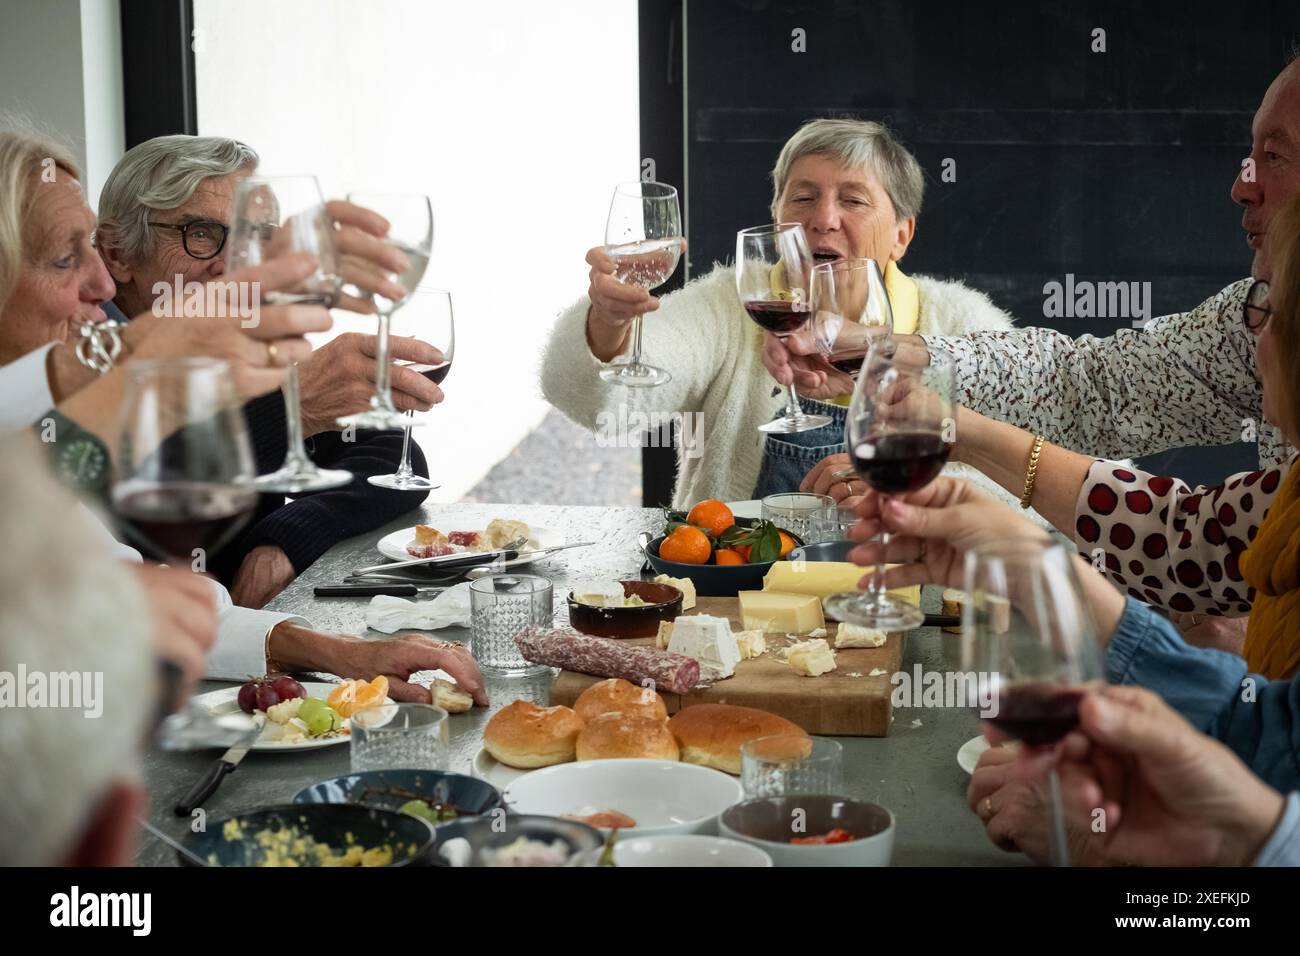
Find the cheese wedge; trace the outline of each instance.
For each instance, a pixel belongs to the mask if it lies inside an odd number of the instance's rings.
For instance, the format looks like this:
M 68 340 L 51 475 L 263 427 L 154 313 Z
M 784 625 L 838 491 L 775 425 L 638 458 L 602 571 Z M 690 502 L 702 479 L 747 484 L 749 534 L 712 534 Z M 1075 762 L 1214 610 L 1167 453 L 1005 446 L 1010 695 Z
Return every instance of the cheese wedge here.
M 941 595 L 942 611 L 943 615 L 961 616 L 966 597 L 965 592 L 957 589 L 948 588 L 943 590 Z M 946 626 L 940 629 L 947 633 L 961 634 L 961 626 Z
M 670 643 L 674 625 L 672 621 L 660 621 L 658 627 L 658 631 L 656 637 L 656 648 L 660 650 L 666 650 Z
M 654 578 L 655 583 L 666 584 L 677 588 L 683 592 L 683 598 L 682 611 L 692 610 L 696 605 L 696 590 L 692 580 L 685 578 L 674 578 L 663 573 Z
M 871 573 L 872 569 L 845 562 L 778 561 L 773 564 L 764 578 L 763 590 L 800 594 L 813 594 L 823 598 L 836 593 L 860 590 L 858 584 L 864 575 Z M 904 588 L 891 589 L 889 593 L 908 603 L 919 607 L 921 589 L 919 584 Z
M 848 623 L 840 623 L 835 638 L 834 644 L 835 648 L 854 648 L 877 647 L 883 646 L 886 641 L 886 631 L 875 629 Z
M 762 630 L 745 630 L 735 633 L 738 648 L 743 659 L 752 659 L 760 656 L 766 652 L 766 639 Z
M 824 639 L 813 639 L 796 644 L 789 649 L 788 662 L 794 671 L 804 676 L 815 677 L 836 669 L 836 664 L 834 654 Z
M 809 594 L 795 594 L 765 590 L 761 591 L 742 591 L 738 593 L 743 629 L 748 630 L 760 630 L 766 633 L 806 633 L 825 625 L 820 597 Z
M 726 619 L 707 615 L 686 616 L 675 620 L 668 651 L 695 658 L 700 664 L 701 676 L 712 679 L 720 679 L 733 676 L 736 665 L 742 656 Z

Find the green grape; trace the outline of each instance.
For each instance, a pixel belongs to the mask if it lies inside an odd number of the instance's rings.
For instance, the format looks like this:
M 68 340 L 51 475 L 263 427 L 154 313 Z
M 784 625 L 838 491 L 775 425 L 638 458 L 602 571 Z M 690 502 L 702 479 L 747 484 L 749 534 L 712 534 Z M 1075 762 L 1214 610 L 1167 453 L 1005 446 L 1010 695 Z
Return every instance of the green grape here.
M 305 722 L 309 722 L 312 716 L 327 707 L 324 701 L 318 698 L 312 698 L 308 697 L 303 700 L 298 712 L 298 716 Z
M 304 717 L 300 712 L 299 717 L 307 724 L 309 735 L 314 736 L 320 736 L 333 730 L 336 726 L 333 711 L 328 708 L 313 710 L 310 716 Z

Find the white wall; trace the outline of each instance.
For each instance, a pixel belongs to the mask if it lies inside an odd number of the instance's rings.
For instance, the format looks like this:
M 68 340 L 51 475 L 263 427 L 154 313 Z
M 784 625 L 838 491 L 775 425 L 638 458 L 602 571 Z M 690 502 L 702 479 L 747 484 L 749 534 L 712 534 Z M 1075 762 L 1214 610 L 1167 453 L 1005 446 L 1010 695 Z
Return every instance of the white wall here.
M 441 487 L 429 500 L 456 501 L 546 414 L 536 374 L 539 353 L 556 313 L 587 289 L 585 250 L 601 242 L 612 187 L 639 174 L 636 0 L 567 0 L 561 5 L 522 0 L 274 0 L 196 0 L 199 132 L 244 139 L 262 155 L 264 173 L 314 171 L 332 196 L 354 189 L 427 192 L 435 201 L 435 256 L 424 283 L 452 289 L 457 313 L 457 352 L 433 426 L 416 432 Z M 372 329 L 373 323 L 338 314 L 337 329 Z
M 96 204 L 101 186 L 124 149 L 119 8 L 118 0 L 0 0 L 0 109 L 24 113 L 67 140 L 84 171 L 88 196 L 92 206 Z

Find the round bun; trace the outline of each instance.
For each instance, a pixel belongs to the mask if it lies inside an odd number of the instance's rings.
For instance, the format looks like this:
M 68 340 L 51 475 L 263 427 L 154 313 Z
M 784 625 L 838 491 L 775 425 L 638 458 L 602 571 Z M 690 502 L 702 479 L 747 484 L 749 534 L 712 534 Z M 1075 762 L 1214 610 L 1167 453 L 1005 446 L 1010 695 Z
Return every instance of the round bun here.
M 618 713 L 643 716 L 662 721 L 667 720 L 667 710 L 662 698 L 652 689 L 635 685 L 626 680 L 612 678 L 597 682 L 584 690 L 574 703 L 574 711 L 586 723 L 603 714 Z
M 490 719 L 483 732 L 483 744 L 488 753 L 500 762 L 516 768 L 533 769 L 574 760 L 576 739 L 584 723 L 571 708 L 560 706 L 544 708 L 523 700 L 517 700 L 499 711 Z
M 607 713 L 596 717 L 586 724 L 577 737 L 576 752 L 578 761 L 621 758 L 638 758 L 677 761 L 679 757 L 679 747 L 665 720 L 657 718 L 617 713 Z
M 788 734 L 806 735 L 805 731 L 789 720 L 756 708 L 722 704 L 701 704 L 683 708 L 667 722 L 679 745 L 681 761 L 713 768 L 735 775 L 741 772 L 740 748 L 745 742 L 761 737 Z

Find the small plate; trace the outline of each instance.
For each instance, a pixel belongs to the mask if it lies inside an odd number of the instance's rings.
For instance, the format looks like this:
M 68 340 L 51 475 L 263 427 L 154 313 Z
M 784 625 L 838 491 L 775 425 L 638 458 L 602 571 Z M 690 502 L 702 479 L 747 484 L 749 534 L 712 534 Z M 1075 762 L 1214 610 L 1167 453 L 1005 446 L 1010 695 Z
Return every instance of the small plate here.
M 406 545 L 415 537 L 415 526 L 391 533 L 378 540 L 377 551 L 386 558 L 393 561 L 405 561 L 414 559 L 406 550 Z M 562 546 L 567 543 L 565 533 L 561 530 L 530 526 L 531 537 L 525 549 L 545 548 Z M 503 563 L 504 567 L 522 566 L 552 556 L 552 555 L 518 558 Z M 461 556 L 471 556 L 473 552 L 462 552 Z M 484 564 L 490 563 L 490 559 L 485 557 Z M 460 529 L 464 530 L 483 530 L 481 529 Z M 417 567 L 411 570 L 422 570 Z
M 330 737 L 289 742 L 259 739 L 250 749 L 254 751 L 299 751 L 319 749 L 348 743 L 350 734 L 338 734 Z M 218 716 L 242 712 L 239 707 L 237 696 L 241 685 L 236 684 L 194 697 L 195 703 L 208 709 L 211 714 Z M 309 697 L 314 697 L 324 700 L 339 685 L 325 682 L 301 682 Z M 350 720 L 344 719 L 344 727 L 350 727 Z M 395 703 L 391 698 L 386 698 L 386 703 Z
M 530 770 L 511 767 L 498 761 L 484 749 L 480 749 L 473 762 L 472 768 L 474 775 L 502 790 L 515 780 L 531 771 Z

